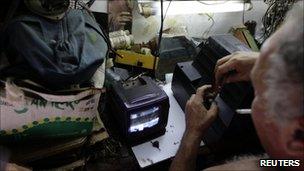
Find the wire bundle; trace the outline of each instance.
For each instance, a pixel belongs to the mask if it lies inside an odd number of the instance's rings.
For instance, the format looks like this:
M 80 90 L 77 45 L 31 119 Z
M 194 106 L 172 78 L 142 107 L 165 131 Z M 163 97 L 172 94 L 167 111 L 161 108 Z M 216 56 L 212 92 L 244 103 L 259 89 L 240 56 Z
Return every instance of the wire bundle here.
M 269 37 L 270 37 L 272 33 L 274 33 L 284 20 L 287 12 L 292 6 L 296 1 L 297 0 L 264 0 L 265 3 L 269 5 L 269 6 L 265 14 L 262 19 L 264 30 L 263 40 L 265 40 Z

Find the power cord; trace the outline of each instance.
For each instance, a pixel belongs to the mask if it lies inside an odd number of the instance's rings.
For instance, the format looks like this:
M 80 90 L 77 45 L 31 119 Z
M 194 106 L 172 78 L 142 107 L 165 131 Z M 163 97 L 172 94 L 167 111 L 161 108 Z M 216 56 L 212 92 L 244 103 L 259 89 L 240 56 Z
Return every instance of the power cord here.
M 170 7 L 172 0 L 170 0 L 170 1 L 167 7 L 164 18 L 163 17 L 164 22 L 167 16 L 167 13 Z
M 161 43 L 163 31 L 164 17 L 163 4 L 163 0 L 160 0 L 161 6 L 161 19 L 160 28 L 158 42 L 158 46 L 157 51 L 156 55 L 157 54 L 156 56 L 159 56 L 160 52 Z
M 263 1 L 269 5 L 269 6 L 265 14 L 262 19 L 262 21 L 264 28 L 263 41 L 264 41 L 274 33 L 284 20 L 288 11 L 293 5 L 296 1 L 297 0 L 283 0 L 285 1 L 279 0 L 265 0 Z
M 242 22 L 244 26 L 245 24 L 245 3 L 246 5 L 245 1 L 246 0 L 244 0 L 243 5 L 242 18 Z
M 205 31 L 204 30 L 203 37 L 203 38 L 207 38 L 207 37 L 210 33 L 211 30 L 215 24 L 215 21 L 212 14 L 205 13 L 207 14 L 204 14 L 208 17 L 208 21 L 210 21 L 211 19 L 212 22 L 208 29 Z
M 164 17 L 163 4 L 163 0 L 160 0 L 161 6 L 161 22 L 159 34 L 158 41 L 158 45 L 157 50 L 155 54 L 153 65 L 154 75 L 155 77 L 155 73 L 156 67 L 157 57 L 160 56 L 160 50 L 162 37 L 163 31 Z

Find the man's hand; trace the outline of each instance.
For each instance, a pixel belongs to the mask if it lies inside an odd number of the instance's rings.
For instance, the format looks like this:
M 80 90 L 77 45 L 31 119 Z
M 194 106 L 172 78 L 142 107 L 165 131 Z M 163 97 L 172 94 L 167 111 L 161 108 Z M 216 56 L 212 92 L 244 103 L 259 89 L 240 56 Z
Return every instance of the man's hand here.
M 205 94 L 208 89 L 211 89 L 211 85 L 206 85 L 197 89 L 197 90 L 196 94 L 191 97 L 188 101 L 186 105 L 186 132 L 184 133 L 189 133 L 198 137 L 199 138 L 201 138 L 203 134 L 210 126 L 215 119 L 216 119 L 218 111 L 218 108 L 214 102 L 212 104 L 209 110 L 206 109 L 203 104 L 204 100 L 204 98 L 203 98 Z
M 128 22 L 132 21 L 132 16 L 130 12 L 122 12 L 120 13 L 119 13 L 115 20 L 115 23 L 120 27 L 124 27 L 127 23 Z
M 191 97 L 186 106 L 186 129 L 183 135 L 179 149 L 170 167 L 170 171 L 190 171 L 195 170 L 195 164 L 202 136 L 204 133 L 210 126 L 215 119 L 218 113 L 218 109 L 215 103 L 212 104 L 209 111 L 203 105 L 204 96 L 211 87 L 210 85 L 206 85 L 199 88 L 196 94 Z
M 219 60 L 218 61 L 215 68 L 215 82 L 216 88 L 221 87 L 223 84 L 228 83 L 242 81 L 249 81 L 250 79 L 250 73 L 260 53 L 256 52 L 236 52 L 223 58 Z M 229 74 L 230 70 L 235 72 L 233 74 Z
M 22 167 L 17 165 L 13 163 L 8 163 L 7 166 L 6 171 L 30 171 L 32 170 L 24 167 Z

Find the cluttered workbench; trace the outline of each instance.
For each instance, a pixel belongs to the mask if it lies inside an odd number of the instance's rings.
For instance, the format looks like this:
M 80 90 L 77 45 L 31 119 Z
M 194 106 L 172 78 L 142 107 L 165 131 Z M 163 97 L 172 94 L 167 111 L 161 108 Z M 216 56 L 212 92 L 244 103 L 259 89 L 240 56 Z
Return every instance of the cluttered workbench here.
M 193 6 L 208 5 L 208 9 L 218 4 L 206 4 L 202 2 L 167 2 L 161 1 L 158 7 L 157 2 L 135 1 L 114 1 L 76 0 L 38 1 L 34 4 L 31 0 L 6 1 L 2 5 L 0 19 L 1 40 L 0 47 L 0 171 L 5 170 L 6 164 L 11 163 L 35 170 L 147 170 L 167 170 L 178 150 L 185 130 L 186 104 L 192 94 L 196 93 L 198 88 L 205 85 L 212 85 L 212 92 L 205 93 L 200 104 L 208 110 L 213 102 L 217 104 L 219 111 L 215 120 L 202 136 L 197 162 L 197 169 L 203 169 L 223 161 L 232 156 L 243 154 L 258 154 L 263 151 L 255 131 L 250 114 L 254 92 L 250 81 L 224 84 L 226 78 L 238 72 L 233 67 L 220 79 L 214 78 L 217 61 L 238 51 L 249 52 L 258 52 L 261 41 L 255 42 L 256 21 L 244 22 L 244 12 L 252 5 L 251 1 L 233 4 L 243 9 L 243 22 L 245 26 L 233 26 L 227 35 L 217 29 L 235 24 L 227 18 L 215 30 L 211 31 L 216 19 L 221 17 L 205 14 L 212 23 L 202 35 L 193 34 L 192 21 L 199 23 L 197 19 L 189 20 L 187 16 L 181 23 L 173 17 L 169 17 L 173 11 L 183 11 L 186 4 L 190 5 L 190 11 Z M 153 37 L 144 33 L 153 31 Z M 183 10 L 176 10 L 179 3 Z M 267 38 L 270 34 L 266 32 L 263 37 Z M 265 21 L 272 15 L 265 15 Z M 168 73 L 172 78 L 167 80 Z M 241 114 L 237 111 L 248 111 Z M 35 23 L 39 23 L 40 27 L 36 27 Z M 99 11 L 102 7 L 106 11 Z M 199 24 L 199 28 L 205 28 Z M 211 94 L 215 96 L 206 97 Z
M 172 92 L 171 87 L 171 83 L 161 86 L 168 96 L 169 97 L 170 105 L 168 121 L 165 134 L 157 138 L 147 142 L 132 147 L 132 150 L 140 167 L 144 168 L 149 166 L 174 157 L 178 149 L 183 133 L 185 129 L 185 116 L 183 111 L 175 99 Z M 203 146 L 203 141 L 202 144 Z
M 148 170 L 164 162 L 168 162 L 177 152 L 185 127 L 185 120 L 184 107 L 187 100 L 196 90 L 199 86 L 210 83 L 212 72 L 216 59 L 244 47 L 234 38 L 230 35 L 220 35 L 209 38 L 208 44 L 204 44 L 204 48 L 193 61 L 178 63 L 175 68 L 172 81 L 164 85 L 160 85 L 151 77 L 140 75 L 131 77 L 125 69 L 114 68 L 106 71 L 107 84 L 110 88 L 107 93 L 102 95 L 99 101 L 102 105 L 98 105 L 96 100 L 89 99 L 77 105 L 88 105 L 93 109 L 98 111 L 101 115 L 95 121 L 102 124 L 96 131 L 96 135 L 92 134 L 82 139 L 67 141 L 62 149 L 62 143 L 40 145 L 37 141 L 32 149 L 20 156 L 23 144 L 16 148 L 11 145 L 12 155 L 17 163 L 24 163 L 40 169 L 64 165 L 75 168 L 84 167 L 105 170 L 115 166 L 119 171 L 127 166 L 132 170 L 144 169 Z M 228 104 L 219 103 L 220 113 L 217 120 L 204 135 L 202 145 L 204 159 L 199 163 L 204 163 L 203 168 L 226 157 L 239 153 L 244 153 L 244 149 L 255 149 L 257 142 L 250 116 L 235 115 L 231 108 L 236 109 L 245 106 L 244 102 L 251 101 L 246 99 L 249 95 L 245 88 L 251 88 L 246 84 L 230 85 L 222 90 L 221 98 Z M 75 122 L 70 122 L 70 118 L 55 118 L 54 124 L 82 124 L 76 118 Z M 58 109 L 58 105 L 65 105 L 59 102 L 57 106 L 47 102 L 50 108 Z M 214 49 L 221 47 L 221 53 L 225 55 L 214 53 Z M 41 107 L 32 102 L 32 109 Z M 243 142 L 238 141 L 236 137 L 243 137 Z M 44 120 L 44 124 L 48 124 L 50 120 Z M 252 144 L 253 148 L 245 148 Z M 27 147 L 33 146 L 33 144 L 27 144 Z M 222 106 L 228 106 L 223 110 Z M 99 109 L 103 105 L 104 109 Z M 227 112 L 226 108 L 231 109 Z M 70 166 L 72 161 L 74 165 Z
M 209 38 L 193 61 L 178 63 L 175 67 L 172 83 L 160 84 L 151 77 L 143 74 L 129 76 L 129 70 L 115 67 L 106 70 L 106 84 L 108 88 L 106 93 L 101 91 L 100 100 L 85 97 L 95 92 L 89 91 L 72 96 L 63 96 L 69 99 L 80 98 L 80 102 L 74 102 L 72 106 L 80 112 L 89 112 L 93 110 L 100 113 L 96 118 L 92 116 L 92 120 L 66 117 L 58 117 L 50 120 L 47 116 L 39 115 L 44 122 L 33 122 L 33 128 L 40 125 L 58 124 L 65 125 L 69 128 L 74 128 L 68 125 L 82 125 L 86 126 L 88 121 L 100 124 L 96 129 L 94 125 L 92 130 L 94 134 L 90 134 L 80 139 L 63 140 L 66 142 L 57 142 L 50 144 L 42 144 L 38 142 L 26 144 L 28 151 L 22 149 L 25 144 L 19 144 L 19 146 L 10 146 L 13 161 L 40 169 L 59 167 L 77 168 L 81 167 L 94 168 L 106 171 L 110 166 L 103 166 L 107 164 L 120 170 L 127 166 L 132 170 L 144 169 L 148 170 L 164 162 L 170 163 L 170 159 L 175 156 L 185 129 L 185 118 L 184 109 L 186 101 L 200 86 L 211 83 L 215 63 L 219 58 L 238 50 L 250 50 L 231 35 L 217 35 Z M 250 92 L 251 88 L 249 83 L 226 85 L 219 96 L 219 116 L 203 137 L 201 145 L 203 160 L 199 163 L 204 163 L 203 168 L 226 157 L 240 153 L 244 153 L 244 149 L 254 149 L 258 143 L 252 123 L 250 115 L 235 115 L 235 109 L 246 108 L 250 102 Z M 41 113 L 46 113 L 50 110 L 66 110 L 71 114 L 70 104 L 63 103 L 61 99 L 39 93 L 41 97 L 47 99 L 45 108 L 40 101 L 34 99 L 30 101 L 30 111 L 35 111 L 37 107 Z M 0 108 L 4 111 L 11 111 L 11 106 L 7 105 Z M 61 135 L 60 130 L 51 129 L 57 135 Z M 75 131 L 85 134 L 84 129 L 80 130 Z M 243 137 L 243 142 L 238 141 L 238 137 Z M 18 119 L 27 115 L 16 115 Z M 4 86 L 15 86 L 8 83 Z M 55 100 L 59 100 L 58 103 L 51 103 Z M 4 118 L 0 121 L 5 125 Z M 28 89 L 21 89 L 28 92 Z

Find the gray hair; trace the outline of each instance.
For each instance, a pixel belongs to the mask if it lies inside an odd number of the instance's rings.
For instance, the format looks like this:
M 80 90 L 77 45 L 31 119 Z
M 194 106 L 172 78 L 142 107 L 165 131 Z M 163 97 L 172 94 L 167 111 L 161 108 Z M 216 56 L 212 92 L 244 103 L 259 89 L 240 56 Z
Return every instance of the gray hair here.
M 303 90 L 303 35 L 303 5 L 296 5 L 289 13 L 289 15 L 284 25 L 291 28 L 285 39 L 281 39 L 281 42 L 278 42 L 278 46 L 276 51 L 270 59 L 270 67 L 266 76 L 268 88 L 265 94 L 268 102 L 268 106 L 270 110 L 270 113 L 274 114 L 276 118 L 281 119 L 288 120 L 300 117 L 304 117 Z M 297 106 L 293 103 L 300 102 Z

